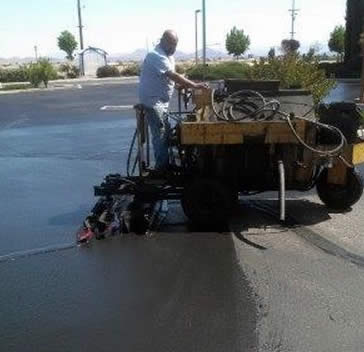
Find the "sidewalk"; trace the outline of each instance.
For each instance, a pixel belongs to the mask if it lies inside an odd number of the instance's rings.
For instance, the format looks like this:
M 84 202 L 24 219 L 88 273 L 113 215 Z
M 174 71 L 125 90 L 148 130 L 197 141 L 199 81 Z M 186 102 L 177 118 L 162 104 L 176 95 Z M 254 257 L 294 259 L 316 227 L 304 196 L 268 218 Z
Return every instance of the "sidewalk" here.
M 82 85 L 89 86 L 94 86 L 110 84 L 119 84 L 136 83 L 140 80 L 138 76 L 133 76 L 129 77 L 112 77 L 102 78 L 90 77 L 86 77 L 71 79 L 67 79 L 53 80 L 48 82 L 48 88 L 43 87 L 39 88 L 31 88 L 8 90 L 0 90 L 0 95 L 12 94 L 28 92 L 38 92 L 40 91 L 45 92 L 58 90 L 71 89 L 82 89 Z M 14 85 L 25 85 L 30 83 L 28 82 L 15 82 L 11 83 L 0 83 L 0 87 L 4 87 Z

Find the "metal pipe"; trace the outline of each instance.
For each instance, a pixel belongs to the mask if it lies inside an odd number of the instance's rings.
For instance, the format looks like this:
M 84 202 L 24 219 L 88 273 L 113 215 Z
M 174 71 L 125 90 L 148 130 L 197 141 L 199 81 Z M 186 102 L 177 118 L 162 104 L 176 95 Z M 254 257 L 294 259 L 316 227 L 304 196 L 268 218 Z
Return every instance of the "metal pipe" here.
M 145 143 L 144 136 L 144 129 L 145 123 L 144 125 L 145 119 L 143 111 L 137 110 L 137 115 L 136 113 L 137 121 L 137 131 L 138 151 L 138 158 L 139 172 L 139 176 L 143 176 L 144 172 L 145 161 L 144 146 L 144 141 Z
M 182 88 L 179 88 L 178 91 L 178 111 L 180 118 L 182 115 Z
M 284 222 L 286 218 L 286 206 L 285 183 L 285 171 L 284 164 L 282 160 L 279 160 L 278 163 L 279 175 L 280 183 L 279 192 L 280 212 L 280 221 Z
M 145 126 L 146 146 L 146 167 L 149 168 L 150 168 L 150 141 L 149 126 L 147 118 L 146 117 L 144 122 Z

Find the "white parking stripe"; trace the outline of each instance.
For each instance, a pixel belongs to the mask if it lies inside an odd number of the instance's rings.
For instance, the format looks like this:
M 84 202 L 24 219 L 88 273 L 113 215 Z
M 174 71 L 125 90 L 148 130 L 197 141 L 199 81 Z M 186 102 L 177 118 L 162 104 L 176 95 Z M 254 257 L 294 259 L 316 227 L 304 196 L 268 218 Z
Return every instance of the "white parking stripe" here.
M 101 107 L 100 110 L 105 111 L 118 111 L 129 110 L 133 109 L 133 105 L 108 105 Z

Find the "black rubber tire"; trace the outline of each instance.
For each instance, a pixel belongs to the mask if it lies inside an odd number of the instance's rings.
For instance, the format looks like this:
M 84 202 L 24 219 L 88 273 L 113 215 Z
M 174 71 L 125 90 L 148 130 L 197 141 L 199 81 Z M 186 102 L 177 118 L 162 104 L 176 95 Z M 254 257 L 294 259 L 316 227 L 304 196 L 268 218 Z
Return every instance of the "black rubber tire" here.
M 225 222 L 228 218 L 235 203 L 234 193 L 227 187 L 218 181 L 209 179 L 195 179 L 190 185 L 186 186 L 181 201 L 182 207 L 185 214 L 190 220 L 193 223 L 204 225 L 207 224 L 219 224 Z
M 327 183 L 328 171 L 326 168 L 321 174 L 316 184 L 317 191 L 318 195 L 322 202 L 326 204 L 330 208 L 336 210 L 345 210 L 349 208 L 357 202 L 361 197 L 363 193 L 363 179 L 361 175 L 353 169 L 348 169 L 347 176 L 347 181 L 346 186 L 329 184 Z
M 145 209 L 143 203 L 135 200 L 134 201 L 130 203 L 128 207 L 128 211 L 130 212 L 129 227 L 129 232 L 135 233 L 136 235 L 141 236 L 145 235 L 145 234 L 148 229 L 148 225 L 149 225 L 145 215 Z

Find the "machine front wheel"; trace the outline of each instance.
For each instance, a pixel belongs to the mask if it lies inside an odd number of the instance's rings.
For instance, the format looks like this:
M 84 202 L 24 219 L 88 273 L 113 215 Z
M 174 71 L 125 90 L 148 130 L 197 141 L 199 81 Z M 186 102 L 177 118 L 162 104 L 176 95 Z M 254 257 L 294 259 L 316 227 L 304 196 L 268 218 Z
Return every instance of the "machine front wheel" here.
M 189 185 L 185 187 L 184 193 L 181 202 L 185 214 L 193 223 L 204 224 L 209 224 L 220 223 L 226 221 L 235 202 L 234 192 L 218 181 L 209 179 L 196 179 Z
M 318 180 L 316 185 L 317 191 L 319 197 L 329 208 L 337 210 L 344 210 L 349 208 L 357 202 L 361 197 L 363 193 L 363 179 L 360 174 L 353 169 L 348 169 L 347 174 L 347 181 L 346 185 L 338 185 L 328 184 L 327 180 L 328 176 L 328 171 L 329 170 L 325 169 L 320 176 Z

